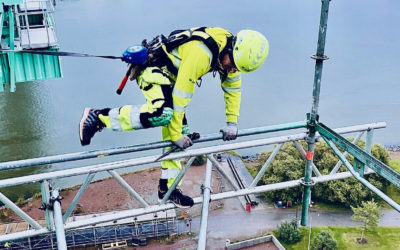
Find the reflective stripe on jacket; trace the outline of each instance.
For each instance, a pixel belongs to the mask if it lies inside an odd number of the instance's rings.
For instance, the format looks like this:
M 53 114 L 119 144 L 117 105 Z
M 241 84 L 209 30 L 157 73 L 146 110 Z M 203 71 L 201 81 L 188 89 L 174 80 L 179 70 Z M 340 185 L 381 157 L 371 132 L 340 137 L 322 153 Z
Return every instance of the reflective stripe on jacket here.
M 168 126 L 171 136 L 171 141 L 178 141 L 182 136 L 182 121 L 186 108 L 190 101 L 194 91 L 196 81 L 211 70 L 211 64 L 213 55 L 209 48 L 201 41 L 193 40 L 179 46 L 179 47 L 167 54 L 169 58 L 178 71 L 174 88 L 172 92 L 174 111 L 172 120 Z M 221 78 L 221 86 L 224 92 L 225 106 L 225 111 L 227 118 L 227 122 L 237 122 L 239 114 L 241 95 L 240 87 L 241 83 L 240 72 L 228 73 L 227 77 Z M 206 28 L 206 32 L 217 42 L 220 52 L 226 47 L 227 39 L 232 34 L 221 28 Z M 219 62 L 219 68 L 222 68 Z

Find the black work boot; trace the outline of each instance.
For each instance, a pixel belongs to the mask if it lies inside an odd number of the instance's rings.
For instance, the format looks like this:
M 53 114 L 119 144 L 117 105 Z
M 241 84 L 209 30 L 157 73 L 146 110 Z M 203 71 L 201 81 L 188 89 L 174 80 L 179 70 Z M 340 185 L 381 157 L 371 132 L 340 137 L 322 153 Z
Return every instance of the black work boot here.
M 168 200 L 175 204 L 177 207 L 184 208 L 189 208 L 193 206 L 194 204 L 194 202 L 192 198 L 183 194 L 181 190 L 177 188 L 175 188 L 172 192 Z M 167 190 L 161 190 L 159 186 L 158 191 L 158 198 L 159 202 L 161 202 L 167 192 Z
M 79 126 L 79 132 L 81 144 L 82 146 L 89 145 L 92 137 L 93 137 L 95 133 L 102 130 L 105 126 L 101 121 L 98 116 L 99 114 L 99 110 L 97 110 L 90 108 L 85 108 L 82 119 L 81 120 Z

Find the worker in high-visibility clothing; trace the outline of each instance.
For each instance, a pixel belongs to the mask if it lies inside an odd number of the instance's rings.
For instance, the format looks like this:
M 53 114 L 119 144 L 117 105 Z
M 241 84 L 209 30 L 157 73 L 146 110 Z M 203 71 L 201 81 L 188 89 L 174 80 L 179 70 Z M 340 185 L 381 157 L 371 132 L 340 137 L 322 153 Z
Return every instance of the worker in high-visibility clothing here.
M 146 128 L 162 126 L 162 132 L 163 140 L 170 140 L 181 149 L 186 149 L 194 143 L 188 136 L 189 130 L 185 116 L 185 110 L 191 99 L 196 83 L 201 77 L 209 72 L 219 72 L 225 102 L 226 126 L 221 129 L 223 140 L 236 140 L 238 130 L 237 126 L 241 97 L 241 74 L 253 71 L 262 65 L 268 54 L 269 44 L 265 36 L 255 30 L 243 30 L 234 35 L 222 28 L 201 28 L 173 31 L 168 38 L 160 39 L 153 56 L 160 59 L 153 63 L 148 63 L 136 76 L 132 76 L 137 82 L 148 103 L 138 106 L 128 105 L 116 108 L 110 108 L 98 109 L 86 108 L 80 123 L 79 130 L 81 145 L 88 145 L 96 132 L 101 131 L 104 127 L 116 131 L 128 131 Z M 159 182 L 158 197 L 160 201 L 171 186 L 182 167 L 179 160 L 163 160 L 162 164 L 161 177 Z M 174 189 L 169 198 L 176 206 L 185 208 L 193 206 L 193 198 L 183 194 L 180 189 Z M 152 47 L 148 46 L 151 54 Z M 150 44 L 155 44 L 154 39 Z

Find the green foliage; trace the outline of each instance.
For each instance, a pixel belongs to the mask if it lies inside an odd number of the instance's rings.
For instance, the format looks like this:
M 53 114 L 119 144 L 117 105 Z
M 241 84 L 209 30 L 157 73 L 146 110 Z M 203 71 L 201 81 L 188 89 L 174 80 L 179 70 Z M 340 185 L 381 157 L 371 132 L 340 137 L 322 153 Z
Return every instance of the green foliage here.
M 314 200 L 347 207 L 354 206 L 359 206 L 363 200 L 380 199 L 375 194 L 365 187 L 353 177 L 345 179 L 319 183 L 313 187 L 312 196 Z M 299 179 L 304 177 L 305 161 L 293 143 L 285 143 L 260 180 L 259 185 L 269 184 Z M 314 163 L 322 174 L 329 174 L 332 170 L 339 160 L 333 151 L 325 141 L 320 141 L 315 144 L 314 157 Z M 302 187 L 299 186 L 294 188 L 272 191 L 265 193 L 266 198 L 273 201 L 283 200 L 284 201 L 300 201 L 302 196 Z M 375 144 L 371 147 L 371 152 L 373 156 L 384 163 L 388 163 L 388 154 L 383 146 Z M 384 190 L 388 187 L 389 182 L 375 173 L 364 177 L 379 189 Z M 271 152 L 263 152 L 259 158 L 259 164 L 255 168 L 258 172 L 271 154 Z M 361 139 L 356 143 L 359 147 L 364 148 L 365 144 Z M 341 172 L 348 171 L 346 167 L 342 165 L 337 172 Z M 347 158 L 353 165 L 354 157 L 350 155 Z M 304 149 L 308 145 L 303 141 L 299 141 Z M 352 137 L 347 139 L 353 141 Z
M 324 230 L 325 231 L 321 231 L 319 235 L 314 239 L 312 247 L 312 250 L 334 250 L 338 249 L 338 245 L 337 242 L 329 232 Z
M 373 201 L 362 202 L 362 205 L 359 207 L 351 207 L 353 211 L 353 213 L 352 220 L 361 222 L 363 223 L 362 232 L 361 238 L 364 238 L 364 233 L 367 226 L 374 227 L 376 227 L 382 215 L 382 213 L 377 203 L 376 203 L 372 200 Z
M 283 221 L 277 230 L 277 237 L 282 241 L 288 244 L 293 244 L 300 241 L 302 236 L 298 227 L 296 219 L 294 219 L 289 222 L 287 221 Z
M 195 158 L 195 159 L 192 164 L 192 166 L 199 166 L 203 165 L 205 161 L 205 157 L 202 155 L 197 155 Z
M 285 143 L 272 162 L 267 170 L 262 177 L 260 181 L 261 184 L 269 184 L 297 179 L 301 178 L 304 174 L 305 161 L 302 159 L 300 154 L 292 143 Z M 302 190 L 301 187 L 294 187 L 296 188 L 284 189 L 265 193 L 266 198 L 275 201 L 279 200 L 290 201 L 301 200 L 301 194 Z M 257 170 L 260 170 L 262 166 L 268 158 L 272 152 L 270 152 L 260 154 L 260 165 Z
M 368 231 L 368 243 L 361 246 L 356 242 L 355 238 L 359 236 L 360 227 L 340 226 L 330 226 L 328 227 L 312 227 L 311 234 L 311 238 L 312 242 L 319 235 L 321 231 L 328 230 L 333 237 L 337 240 L 338 245 L 338 249 L 343 250 L 352 250 L 356 249 L 371 250 L 378 250 L 399 249 L 400 243 L 400 227 L 376 227 L 373 231 L 371 230 Z M 283 242 L 281 242 L 287 250 L 291 250 L 308 249 L 308 237 L 303 237 L 301 241 L 293 245 L 289 245 Z M 308 234 L 309 228 L 302 227 L 300 230 L 303 235 Z M 276 235 L 276 231 L 274 231 L 275 237 Z
M 20 196 L 16 202 L 15 204 L 18 206 L 21 206 L 25 204 L 26 202 L 25 198 L 22 196 Z
M 400 159 L 391 159 L 389 162 L 389 166 L 397 172 L 400 173 Z

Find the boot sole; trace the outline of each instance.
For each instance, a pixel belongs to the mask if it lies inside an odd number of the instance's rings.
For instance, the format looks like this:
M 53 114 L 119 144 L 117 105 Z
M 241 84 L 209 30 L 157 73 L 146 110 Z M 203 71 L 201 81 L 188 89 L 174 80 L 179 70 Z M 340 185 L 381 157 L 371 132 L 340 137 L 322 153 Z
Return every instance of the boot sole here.
M 86 120 L 89 114 L 89 111 L 92 109 L 90 108 L 85 108 L 82 119 L 81 120 L 79 125 L 79 129 L 80 141 L 82 146 L 86 145 L 90 144 L 85 142 L 83 140 L 83 127 L 84 123 Z

